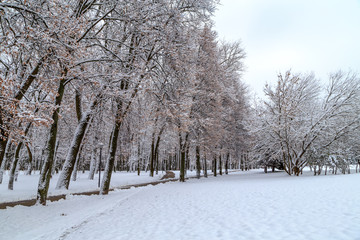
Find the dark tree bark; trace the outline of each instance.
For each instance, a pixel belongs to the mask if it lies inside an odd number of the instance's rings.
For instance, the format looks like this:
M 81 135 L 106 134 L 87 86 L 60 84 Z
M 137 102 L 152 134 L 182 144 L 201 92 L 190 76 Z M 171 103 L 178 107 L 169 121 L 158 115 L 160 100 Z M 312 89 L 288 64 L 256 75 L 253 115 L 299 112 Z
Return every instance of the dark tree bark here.
M 207 168 L 207 163 L 206 154 L 204 157 L 204 177 L 207 178 L 208 177 Z
M 213 166 L 212 166 L 214 177 L 218 176 L 217 175 L 217 158 L 215 153 L 213 160 Z
M 226 176 L 228 173 L 229 163 L 229 159 L 230 155 L 228 152 L 227 155 L 225 163 L 225 172 Z
M 190 170 L 190 166 L 191 168 L 190 163 L 189 151 L 190 147 L 190 143 L 188 140 L 186 147 L 186 156 L 185 154 L 186 160 L 186 169 L 189 170 Z
M 112 173 L 112 169 L 114 168 L 115 156 L 117 148 L 117 142 L 121 125 L 122 121 L 122 107 L 123 105 L 121 100 L 117 100 L 117 111 L 113 130 L 110 143 L 110 150 L 107 161 L 105 169 L 103 178 L 100 189 L 100 195 L 104 195 L 108 194 L 110 186 L 110 182 Z
M 4 159 L 5 154 L 6 150 L 7 143 L 8 141 L 8 137 L 4 134 L 6 133 L 1 133 L 2 131 L 0 128 L 0 132 L 1 136 L 2 136 L 4 137 L 0 138 L 0 166 L 1 166 Z M 3 126 L 3 125 L 0 120 L 0 125 Z M 1 116 L 0 119 L 1 121 Z
M 180 158 L 180 182 L 185 182 L 185 170 L 186 172 L 185 163 L 185 158 L 186 152 L 184 148 L 185 147 L 181 147 Z
M 65 89 L 65 84 L 66 80 L 61 78 L 59 85 L 55 102 L 56 110 L 53 112 L 52 117 L 53 122 L 51 125 L 46 150 L 47 155 L 41 171 L 38 187 L 37 198 L 37 203 L 44 205 L 46 205 L 46 202 L 48 191 L 51 175 L 52 168 L 54 160 L 55 148 L 57 136 L 58 124 L 60 108 Z M 65 74 L 66 76 L 66 71 Z
M 4 128 L 0 128 L 0 166 L 1 166 L 5 155 L 7 143 L 8 141 L 8 135 Z M 4 123 L 2 117 L 2 110 L 0 105 L 0 126 L 4 126 Z
M 82 105 L 81 107 L 82 103 L 81 99 L 82 97 L 81 93 L 77 88 L 75 91 L 75 103 L 76 113 L 78 121 L 79 122 L 81 121 L 82 115 Z
M 196 175 L 199 180 L 200 178 L 201 171 L 201 167 L 200 158 L 201 160 L 200 151 L 200 147 L 201 146 L 197 145 L 195 151 L 196 149 Z
M 8 189 L 11 190 L 13 190 L 13 185 L 15 177 L 15 173 L 17 165 L 19 158 L 19 154 L 23 143 L 21 141 L 16 148 L 13 162 L 12 163 L 9 175 Z
M 219 155 L 219 174 L 222 175 L 222 161 L 221 152 Z
M 11 150 L 12 144 L 11 140 L 9 140 L 6 145 L 4 155 L 5 156 L 3 161 L 1 165 L 0 166 L 0 184 L 2 184 L 3 178 L 3 174 L 5 170 L 7 161 L 9 158 L 9 154 Z
M 149 172 L 150 177 L 154 177 L 154 167 L 155 151 L 155 130 L 152 135 L 151 152 L 149 158 L 150 156 L 150 164 L 149 162 L 150 174 Z
M 137 168 L 137 172 L 138 176 L 140 176 L 141 166 L 141 159 L 140 155 L 141 157 L 140 141 L 138 141 L 138 150 L 137 148 L 138 153 L 137 156 L 138 154 Z
M 185 182 L 186 170 L 186 151 L 186 147 L 188 139 L 189 134 L 187 133 L 186 133 L 184 141 L 183 142 L 183 137 L 182 139 L 180 128 L 179 129 L 179 140 L 180 158 L 180 182 Z
M 159 154 L 157 150 L 155 153 L 156 159 L 155 157 L 156 161 L 156 168 L 155 166 L 156 175 L 158 175 L 159 167 Z
M 33 156 L 30 148 L 27 143 L 26 146 L 28 154 L 28 168 L 26 174 L 27 175 L 31 175 L 32 169 Z

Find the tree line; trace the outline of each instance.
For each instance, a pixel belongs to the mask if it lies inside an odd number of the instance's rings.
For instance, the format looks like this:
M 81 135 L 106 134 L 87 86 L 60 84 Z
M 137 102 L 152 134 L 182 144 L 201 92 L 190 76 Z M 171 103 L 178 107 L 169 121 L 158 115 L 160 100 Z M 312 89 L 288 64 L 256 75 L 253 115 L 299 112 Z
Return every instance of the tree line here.
M 0 71 L 0 85 L 0 148 L 1 180 L 5 169 L 9 170 L 9 189 L 13 189 L 17 169 L 28 169 L 28 175 L 35 169 L 41 170 L 37 198 L 39 203 L 45 204 L 51 176 L 59 171 L 60 176 L 56 188 L 68 188 L 72 173 L 75 180 L 77 169 L 89 169 L 89 178 L 94 179 L 94 173 L 104 167 L 100 193 L 108 194 L 112 172 L 117 169 L 126 169 L 135 171 L 148 170 L 152 176 L 160 169 L 180 169 L 180 181 L 185 181 L 186 169 L 196 169 L 199 178 L 201 169 L 218 166 L 225 166 L 225 170 L 238 163 L 234 160 L 239 153 L 246 150 L 246 132 L 242 121 L 249 109 L 246 98 L 247 88 L 239 81 L 243 68 L 244 51 L 239 42 L 219 42 L 212 26 L 211 17 L 218 1 L 210 0 L 115 0 L 103 1 L 85 0 L 63 1 L 59 0 L 9 1 L 0 1 Z M 99 166 L 99 154 L 102 150 L 106 165 Z

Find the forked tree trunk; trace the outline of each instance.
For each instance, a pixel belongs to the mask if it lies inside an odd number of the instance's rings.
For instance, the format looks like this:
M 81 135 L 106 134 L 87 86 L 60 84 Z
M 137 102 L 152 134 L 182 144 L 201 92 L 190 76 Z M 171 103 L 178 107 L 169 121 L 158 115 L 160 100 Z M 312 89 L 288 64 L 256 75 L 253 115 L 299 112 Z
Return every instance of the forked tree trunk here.
M 101 96 L 100 93 L 92 103 L 89 110 L 85 113 L 82 114 L 81 119 L 78 124 L 70 146 L 70 148 L 67 154 L 65 162 L 61 173 L 56 186 L 56 189 L 64 189 L 62 188 L 68 189 L 69 187 L 71 175 L 73 171 L 79 152 L 80 147 L 84 138 L 85 134 L 91 118 Z
M 65 88 L 65 79 L 61 79 L 60 81 L 56 99 L 55 102 L 56 109 L 53 113 L 52 118 L 53 122 L 51 125 L 46 150 L 47 155 L 44 163 L 41 170 L 39 182 L 38 186 L 37 199 L 37 203 L 44 205 L 46 205 L 46 202 L 48 191 L 51 175 L 52 168 L 54 160 L 55 148 L 57 136 L 58 124 L 60 108 Z
M 161 136 L 165 128 L 165 126 L 164 124 L 161 128 L 155 142 L 155 129 L 152 137 L 151 151 L 150 158 L 150 176 L 153 177 L 154 175 L 155 167 L 155 163 L 156 165 L 156 174 L 158 174 L 158 156 L 159 146 L 161 138 Z
M 16 169 L 18 169 L 18 163 L 20 151 L 23 144 L 23 142 L 20 142 L 16 148 L 14 158 L 11 167 L 9 175 L 9 179 L 8 188 L 9 190 L 13 190 L 13 186 L 14 180 L 17 181 L 17 176 L 14 175 L 18 172 L 16 172 Z M 26 128 L 24 132 L 25 137 L 28 133 L 31 127 L 32 123 L 29 123 Z M 26 145 L 28 152 L 30 152 L 29 157 L 31 153 L 29 147 Z M 37 112 L 38 110 L 34 111 Z

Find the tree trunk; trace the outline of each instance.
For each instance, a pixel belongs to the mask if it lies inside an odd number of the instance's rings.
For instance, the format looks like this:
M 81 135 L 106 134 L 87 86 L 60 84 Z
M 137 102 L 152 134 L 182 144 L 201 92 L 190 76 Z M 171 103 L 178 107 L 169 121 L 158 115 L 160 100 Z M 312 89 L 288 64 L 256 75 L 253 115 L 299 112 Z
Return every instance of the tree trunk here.
M 187 133 L 186 133 L 184 141 L 183 140 L 181 135 L 180 126 L 179 128 L 179 140 L 180 158 L 180 182 L 185 182 L 186 172 L 186 147 L 188 143 L 188 138 L 189 134 Z
M 27 175 L 31 175 L 32 169 L 33 156 L 30 148 L 27 143 L 26 146 L 28 154 L 28 168 L 26 174 Z
M 246 170 L 244 169 L 244 165 L 243 160 L 244 162 L 243 158 L 243 154 L 241 152 L 240 157 L 240 167 L 241 171 L 242 171 Z
M 8 140 L 5 149 L 4 158 L 1 164 L 0 169 L 0 184 L 2 184 L 3 178 L 3 174 L 6 169 L 6 163 L 9 156 L 8 155 L 10 151 L 12 144 L 11 140 Z
M 157 138 L 155 143 L 155 129 L 152 137 L 151 151 L 150 158 L 150 176 L 152 177 L 154 176 L 155 166 L 154 166 L 156 163 L 156 174 L 158 174 L 158 151 L 161 138 L 161 136 L 165 128 L 165 125 L 163 125 L 160 130 L 157 137 Z M 156 121 L 157 123 L 157 118 Z
M 17 176 L 15 176 L 16 172 L 16 170 L 18 167 L 18 163 L 20 151 L 23 144 L 23 142 L 20 142 L 16 148 L 14 157 L 12 165 L 10 170 L 9 177 L 8 189 L 11 190 L 13 190 L 13 184 L 14 180 L 17 181 Z M 30 129 L 32 124 L 30 123 L 29 123 L 26 128 L 24 132 L 25 137 L 28 133 Z M 37 113 L 37 110 L 36 111 Z M 29 149 L 28 150 L 29 152 Z
M 60 142 L 58 141 L 57 140 L 56 144 L 54 156 L 54 163 L 52 169 L 52 176 L 54 173 L 58 173 L 58 170 L 56 164 L 57 166 L 57 155 L 58 149 Z
M 8 141 L 8 140 L 7 136 L 6 136 L 2 134 L 6 134 L 0 132 L 1 135 L 0 139 L 0 166 L 2 166 L 5 156 L 6 148 Z M 2 181 L 2 173 L 0 169 L 1 178 L 0 176 L 0 185 Z M 4 125 L 0 123 L 0 127 L 2 125 Z M 6 139 L 2 139 L 1 137 L 5 138 Z M 1 120 L 1 116 L 0 118 Z
M 83 114 L 82 113 L 81 119 L 78 124 L 70 146 L 70 148 L 67 154 L 65 162 L 61 173 L 56 186 L 56 189 L 64 189 L 62 188 L 68 189 L 70 182 L 71 175 L 73 171 L 78 155 L 80 147 L 84 138 L 88 125 L 95 109 L 98 103 L 98 101 L 101 95 L 99 94 L 92 103 L 90 107 L 90 110 Z
M 198 144 L 196 147 L 196 175 L 199 180 L 200 178 L 201 171 L 200 154 L 200 147 Z
M 204 157 L 204 177 L 207 178 L 208 177 L 207 170 L 207 163 L 206 154 Z
M 0 166 L 2 166 L 4 158 L 5 158 L 5 154 L 7 146 L 8 140 L 8 134 L 5 130 L 4 128 L 0 128 Z M 0 105 L 0 126 L 4 126 L 3 120 L 2 117 L 2 110 Z M 0 183 L 1 185 L 2 179 L 2 175 L 1 176 Z M 1 172 L 1 169 L 0 171 Z M 1 174 L 3 173 L 0 173 Z
M 138 141 L 138 147 L 137 151 L 138 149 L 137 156 L 138 157 L 137 161 L 138 159 L 137 164 L 137 172 L 138 176 L 140 176 L 141 166 L 141 157 L 140 159 L 141 154 L 140 145 L 140 141 Z
M 117 111 L 113 130 L 110 143 L 110 149 L 106 164 L 106 165 L 103 178 L 101 185 L 100 192 L 101 195 L 105 195 L 108 194 L 110 186 L 110 182 L 112 173 L 112 170 L 114 166 L 115 158 L 117 147 L 117 142 L 121 125 L 122 121 L 122 102 L 121 100 L 117 100 Z
M 212 166 L 214 177 L 218 176 L 217 175 L 217 160 L 216 155 L 215 153 L 213 160 L 213 166 Z
M 17 166 L 15 170 L 14 179 L 15 182 L 17 182 L 18 178 L 20 165 L 18 163 Z
M 54 161 L 55 147 L 57 137 L 58 123 L 59 117 L 60 107 L 64 93 L 65 87 L 65 79 L 61 79 L 60 81 L 56 99 L 55 102 L 56 109 L 53 113 L 52 118 L 53 122 L 51 125 L 46 150 L 47 155 L 40 174 L 39 185 L 38 183 L 37 203 L 44 205 L 46 205 L 46 200 L 50 181 L 53 162 Z
M 150 177 L 154 177 L 154 169 L 155 153 L 155 133 L 154 131 L 152 138 L 151 148 L 151 152 L 149 158 L 150 156 L 150 174 L 149 172 Z
M 158 175 L 159 167 L 159 154 L 157 150 L 156 150 L 155 154 L 156 158 L 155 156 L 156 162 L 156 167 L 155 172 L 156 170 L 156 175 Z
M 191 168 L 190 163 L 189 152 L 190 144 L 191 143 L 187 142 L 186 147 L 185 160 L 186 158 L 186 169 L 189 170 L 190 170 L 190 166 Z
M 219 174 L 222 175 L 222 161 L 221 152 L 219 155 Z
M 92 151 L 91 157 L 90 168 L 88 179 L 91 180 L 95 179 L 94 178 L 96 166 L 96 161 L 97 163 L 96 158 L 97 154 L 96 147 L 94 147 Z
M 74 165 L 74 170 L 73 168 L 71 180 L 74 181 L 76 181 L 77 177 L 77 173 L 79 168 L 80 157 L 77 157 L 77 159 Z
M 185 164 L 186 156 L 185 158 L 186 152 L 185 147 L 183 146 L 181 146 L 180 159 L 180 182 L 185 182 L 185 173 L 186 169 Z
M 228 175 L 229 161 L 230 154 L 228 152 L 227 155 L 225 163 L 225 174 Z
M 13 185 L 15 176 L 15 172 L 17 167 L 17 165 L 19 158 L 19 154 L 23 143 L 21 141 L 16 148 L 14 158 L 10 169 L 9 176 L 8 188 L 9 190 L 13 190 Z

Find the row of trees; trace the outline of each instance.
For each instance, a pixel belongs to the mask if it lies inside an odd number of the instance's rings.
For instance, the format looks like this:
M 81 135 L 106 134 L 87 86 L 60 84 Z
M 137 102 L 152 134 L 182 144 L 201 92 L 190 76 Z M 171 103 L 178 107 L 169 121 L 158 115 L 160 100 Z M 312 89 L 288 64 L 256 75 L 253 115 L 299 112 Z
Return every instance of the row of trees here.
M 1 167 L 0 180 L 5 169 L 10 169 L 9 189 L 13 189 L 16 170 L 20 167 L 27 168 L 30 175 L 33 168 L 41 169 L 37 195 L 38 202 L 45 205 L 51 176 L 60 169 L 58 189 L 69 187 L 71 177 L 81 165 L 90 171 L 89 179 L 93 179 L 99 161 L 97 157 L 102 149 L 106 164 L 100 190 L 101 194 L 108 194 L 112 172 L 118 162 L 133 170 L 149 170 L 151 177 L 159 169 L 180 169 L 180 181 L 185 181 L 186 169 L 196 169 L 199 178 L 202 167 L 205 171 L 210 160 L 213 168 L 228 168 L 245 164 L 245 158 L 241 163 L 237 157 L 247 149 L 247 134 L 243 122 L 249 111 L 246 89 L 239 79 L 243 70 L 244 52 L 239 43 L 216 42 L 216 34 L 211 28 L 211 16 L 217 4 L 216 0 L 110 0 L 106 1 L 88 0 L 63 1 L 59 0 L 9 1 L 0 1 L 0 163 Z

